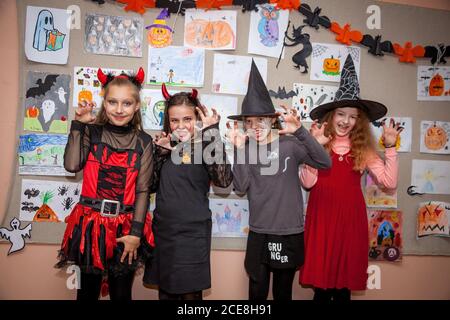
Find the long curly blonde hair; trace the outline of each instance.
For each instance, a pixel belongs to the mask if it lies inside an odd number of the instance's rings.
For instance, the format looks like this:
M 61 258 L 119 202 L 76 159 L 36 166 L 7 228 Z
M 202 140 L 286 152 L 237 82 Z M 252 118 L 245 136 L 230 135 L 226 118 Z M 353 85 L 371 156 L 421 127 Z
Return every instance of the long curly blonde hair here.
M 351 143 L 351 149 L 350 154 L 353 159 L 354 165 L 353 170 L 358 171 L 365 170 L 368 158 L 373 154 L 376 153 L 375 142 L 370 126 L 370 122 L 365 112 L 358 108 L 358 118 L 353 129 L 351 131 L 349 136 Z M 327 151 L 331 153 L 331 149 L 336 136 L 336 133 L 333 124 L 333 118 L 337 109 L 335 109 L 330 111 L 322 118 L 321 123 L 327 122 L 327 126 L 325 128 L 325 136 L 328 136 L 332 139 L 324 146 Z

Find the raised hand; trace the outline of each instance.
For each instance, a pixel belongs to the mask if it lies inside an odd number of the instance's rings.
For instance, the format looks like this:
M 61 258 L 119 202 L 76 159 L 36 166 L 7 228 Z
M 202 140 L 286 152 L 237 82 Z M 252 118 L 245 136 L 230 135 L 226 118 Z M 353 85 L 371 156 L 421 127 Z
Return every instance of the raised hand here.
M 284 121 L 285 127 L 281 130 L 279 130 L 279 134 L 292 134 L 301 127 L 300 116 L 297 115 L 297 110 L 294 108 L 288 108 L 282 105 L 280 106 L 286 111 L 282 114 L 280 114 L 280 118 Z
M 124 250 L 120 260 L 122 264 L 124 262 L 127 256 L 128 256 L 128 262 L 131 266 L 133 259 L 137 259 L 137 250 L 140 244 L 140 238 L 136 236 L 131 235 L 127 235 L 116 239 L 116 242 L 125 244 L 124 245 Z
M 319 142 L 319 144 L 323 145 L 327 144 L 330 140 L 331 139 L 329 136 L 325 136 L 325 128 L 327 124 L 327 122 L 324 122 L 319 128 L 319 124 L 317 120 L 315 120 L 312 124 L 310 130 L 311 135 Z
M 74 119 L 83 123 L 88 124 L 93 123 L 96 119 L 96 118 L 92 113 L 92 112 L 96 105 L 95 102 L 88 101 L 84 100 L 82 100 L 82 101 L 78 103 L 78 107 L 75 111 L 75 115 Z
M 382 140 L 385 147 L 392 147 L 396 145 L 398 137 L 403 130 L 404 128 L 400 126 L 400 122 L 396 123 L 392 117 L 389 122 L 389 126 L 386 126 L 386 124 L 384 120 L 382 128 L 383 126 Z
M 196 109 L 201 119 L 202 123 L 202 129 L 203 129 L 219 122 L 220 120 L 220 116 L 217 112 L 216 109 L 212 108 L 212 113 L 211 115 L 206 107 L 202 105 L 201 107 L 196 107 Z
M 242 148 L 245 144 L 245 143 L 248 138 L 247 134 L 238 128 L 238 122 L 234 120 L 233 127 L 233 129 L 228 121 L 226 124 L 228 130 L 226 134 L 226 136 L 231 143 L 236 147 L 238 148 Z
M 172 150 L 175 149 L 171 146 L 171 142 L 172 136 L 169 132 L 169 134 L 167 134 L 164 132 L 160 133 L 162 134 L 156 134 L 155 137 L 155 141 L 154 139 L 155 144 L 162 147 L 166 149 Z

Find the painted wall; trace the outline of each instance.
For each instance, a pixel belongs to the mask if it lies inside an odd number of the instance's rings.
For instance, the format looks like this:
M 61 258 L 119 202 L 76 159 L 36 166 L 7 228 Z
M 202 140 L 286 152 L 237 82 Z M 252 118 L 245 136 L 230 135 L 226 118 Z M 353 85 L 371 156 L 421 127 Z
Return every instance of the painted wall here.
M 28 245 L 23 251 L 6 257 L 10 244 L 0 243 L 0 299 L 74 299 L 75 291 L 67 289 L 66 282 L 69 275 L 52 267 L 55 263 L 58 246 L 53 245 Z M 1 107 L 0 128 L 1 143 L 3 148 L 0 164 L 0 222 L 3 219 L 12 184 L 13 171 L 15 167 L 16 123 L 20 111 L 18 99 L 19 63 L 18 36 L 16 4 L 15 0 L 1 0 L 0 5 L 0 30 L 8 30 L 0 35 L 2 48 L 0 62 L 1 69 L 0 84 L 3 90 Z M 381 270 L 381 289 L 355 294 L 353 299 L 450 299 L 450 257 L 408 256 L 399 264 L 377 263 Z M 247 299 L 248 280 L 243 267 L 244 251 L 212 251 L 212 288 L 205 293 L 205 299 Z M 141 284 L 141 274 L 135 280 L 134 299 L 157 299 L 157 291 L 144 288 Z M 294 287 L 294 299 L 312 299 L 312 289 L 299 287 L 296 276 Z

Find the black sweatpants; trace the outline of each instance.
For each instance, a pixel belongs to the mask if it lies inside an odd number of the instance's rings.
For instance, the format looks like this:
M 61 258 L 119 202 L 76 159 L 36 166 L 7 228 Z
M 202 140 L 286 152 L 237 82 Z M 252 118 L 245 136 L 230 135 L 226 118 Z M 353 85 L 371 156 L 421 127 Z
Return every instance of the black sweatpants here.
M 266 264 L 261 264 L 257 279 L 250 278 L 249 283 L 249 300 L 266 300 L 268 295 L 269 290 L 270 278 L 271 271 L 273 275 L 272 292 L 274 300 L 292 300 L 292 287 L 295 274 L 297 269 L 285 268 L 287 269 L 279 269 L 271 268 Z

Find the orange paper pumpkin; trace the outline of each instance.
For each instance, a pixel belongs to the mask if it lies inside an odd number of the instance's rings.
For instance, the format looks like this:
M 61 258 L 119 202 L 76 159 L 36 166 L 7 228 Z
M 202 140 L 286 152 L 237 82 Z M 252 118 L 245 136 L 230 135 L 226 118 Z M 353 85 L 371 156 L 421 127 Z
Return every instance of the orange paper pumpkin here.
M 333 58 L 333 56 L 330 57 L 332 58 L 328 58 L 324 59 L 323 68 L 323 73 L 329 75 L 339 75 L 340 71 L 340 60 L 338 59 Z
M 443 95 L 445 85 L 443 77 L 438 73 L 431 79 L 429 86 L 429 95 L 432 96 L 439 96 Z
M 446 144 L 448 140 L 447 132 L 441 127 L 439 126 L 433 125 L 432 127 L 428 128 L 425 134 L 424 139 L 425 144 L 428 149 L 433 150 L 439 150 L 443 148 Z

